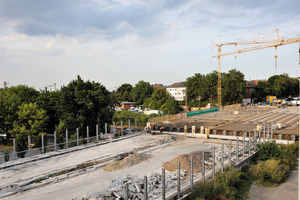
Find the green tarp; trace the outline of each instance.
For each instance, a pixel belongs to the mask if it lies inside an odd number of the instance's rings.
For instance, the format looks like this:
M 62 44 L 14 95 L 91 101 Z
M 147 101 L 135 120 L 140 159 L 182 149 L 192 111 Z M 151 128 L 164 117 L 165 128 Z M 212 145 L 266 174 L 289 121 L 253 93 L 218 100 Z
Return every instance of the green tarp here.
M 208 109 L 207 109 L 195 111 L 189 112 L 187 112 L 187 117 L 198 115 L 207 113 L 219 111 L 219 107 L 214 108 Z

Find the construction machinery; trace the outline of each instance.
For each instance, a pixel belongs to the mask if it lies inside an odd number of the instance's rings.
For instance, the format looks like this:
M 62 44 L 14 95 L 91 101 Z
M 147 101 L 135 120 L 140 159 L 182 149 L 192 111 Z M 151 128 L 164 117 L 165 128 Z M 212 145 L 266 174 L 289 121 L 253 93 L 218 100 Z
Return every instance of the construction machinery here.
M 217 98 L 217 102 L 218 106 L 222 106 L 221 94 L 221 57 L 224 56 L 231 55 L 248 52 L 258 50 L 274 47 L 276 52 L 274 58 L 275 56 L 275 72 L 277 75 L 277 57 L 278 59 L 277 51 L 277 47 L 280 46 L 300 42 L 299 37 L 295 38 L 286 39 L 280 38 L 280 36 L 278 30 L 278 28 L 270 33 L 260 38 L 258 34 L 258 38 L 253 41 L 235 42 L 223 42 L 221 41 L 221 37 L 219 35 L 219 43 L 215 42 L 212 41 L 212 46 L 211 44 L 212 52 L 215 47 L 219 48 L 218 49 L 218 54 L 211 57 L 216 58 L 217 56 L 218 60 L 218 81 Z M 236 50 L 231 52 L 223 53 L 221 51 L 221 47 L 224 46 L 231 46 L 233 45 L 237 47 L 239 45 L 254 45 L 249 47 L 248 47 Z M 276 39 L 270 39 L 270 36 L 274 33 L 276 33 Z M 299 50 L 299 65 L 300 63 L 300 48 Z

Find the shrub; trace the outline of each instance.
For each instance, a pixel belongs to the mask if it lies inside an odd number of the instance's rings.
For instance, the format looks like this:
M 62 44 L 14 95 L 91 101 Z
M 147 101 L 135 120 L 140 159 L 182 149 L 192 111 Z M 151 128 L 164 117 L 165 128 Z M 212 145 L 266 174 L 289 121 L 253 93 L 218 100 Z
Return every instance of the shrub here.
M 251 165 L 250 170 L 250 174 L 255 178 L 256 178 L 259 183 L 268 185 L 279 184 L 283 182 L 287 177 L 290 169 L 290 167 L 286 165 L 281 163 L 280 160 L 270 159 L 271 160 L 264 161 L 260 161 L 256 164 L 255 165 Z
M 275 143 L 266 142 L 258 145 L 258 149 L 256 155 L 256 160 L 267 160 L 273 158 L 277 158 L 282 156 L 282 152 L 279 146 L 280 145 L 275 144 Z
M 189 195 L 187 199 L 189 200 L 200 199 L 210 199 L 217 195 L 220 191 L 220 187 L 217 182 L 213 181 L 209 182 L 202 182 L 197 184 L 194 188 L 190 195 Z

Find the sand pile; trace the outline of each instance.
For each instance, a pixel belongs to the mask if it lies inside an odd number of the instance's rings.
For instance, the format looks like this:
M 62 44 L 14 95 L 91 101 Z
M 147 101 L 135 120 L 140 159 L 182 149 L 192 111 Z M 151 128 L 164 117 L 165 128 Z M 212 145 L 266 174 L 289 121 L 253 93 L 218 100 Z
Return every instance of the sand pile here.
M 106 165 L 103 169 L 106 171 L 112 171 L 129 167 L 142 162 L 150 157 L 150 155 L 146 154 L 141 154 L 135 153 L 127 156 L 120 160 L 115 160 Z
M 182 170 L 186 170 L 187 172 L 186 177 L 189 177 L 190 175 L 191 161 L 191 156 L 193 156 L 193 170 L 194 174 L 197 173 L 201 172 L 202 168 L 202 152 L 198 151 L 200 152 L 195 152 L 188 154 L 182 154 L 174 158 L 173 160 L 163 163 L 162 167 L 163 167 L 167 170 L 172 172 L 177 170 L 178 162 L 180 162 L 180 166 Z M 205 157 L 205 159 L 207 159 L 209 155 L 206 152 Z

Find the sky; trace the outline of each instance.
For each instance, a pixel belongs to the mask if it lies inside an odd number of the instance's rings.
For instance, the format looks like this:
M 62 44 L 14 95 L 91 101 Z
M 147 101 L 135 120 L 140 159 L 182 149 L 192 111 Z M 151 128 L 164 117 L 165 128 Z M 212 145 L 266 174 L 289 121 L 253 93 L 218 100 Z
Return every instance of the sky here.
M 211 56 L 217 54 L 217 48 L 211 49 L 211 42 L 229 42 L 253 41 L 277 29 L 283 39 L 299 37 L 300 33 L 300 0 L 250 0 L 121 0 L 0 0 L 0 88 L 6 80 L 10 86 L 24 84 L 37 89 L 42 89 L 55 83 L 58 88 L 69 83 L 79 75 L 85 80 L 89 80 L 102 83 L 108 90 L 114 90 L 124 83 L 135 85 L 138 81 L 143 80 L 152 84 L 159 83 L 166 85 L 170 85 L 175 82 L 181 82 L 197 73 L 206 74 L 218 69 L 217 60 Z M 241 54 L 236 57 L 232 55 L 222 57 L 222 72 L 226 72 L 231 69 L 236 69 L 244 73 L 246 80 L 265 79 L 275 74 L 274 48 L 270 48 Z M 299 76 L 299 43 L 278 47 L 278 61 L 277 70 L 278 74 L 286 73 L 293 78 Z M 251 46 L 223 46 L 221 52 L 229 52 L 241 48 Z M 266 38 L 272 40 L 275 33 Z

